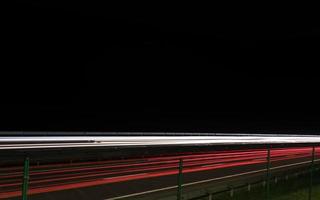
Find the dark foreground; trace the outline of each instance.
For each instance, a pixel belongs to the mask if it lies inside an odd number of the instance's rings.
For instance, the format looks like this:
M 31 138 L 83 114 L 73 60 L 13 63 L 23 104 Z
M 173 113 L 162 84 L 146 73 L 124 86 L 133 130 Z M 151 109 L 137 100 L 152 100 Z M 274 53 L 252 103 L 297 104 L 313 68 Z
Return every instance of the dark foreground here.
M 126 197 L 129 199 L 147 197 L 158 198 L 176 193 L 178 176 L 179 160 L 182 159 L 183 163 L 183 177 L 184 191 L 192 190 L 197 187 L 207 184 L 216 184 L 220 187 L 225 186 L 234 180 L 245 182 L 250 182 L 259 179 L 265 178 L 267 161 L 267 150 L 264 148 L 245 150 L 246 149 L 235 150 L 206 151 L 202 152 L 185 152 L 174 155 L 162 155 L 133 158 L 101 160 L 48 164 L 35 163 L 30 170 L 30 180 L 29 191 L 30 199 L 112 199 L 116 197 Z M 279 148 L 273 149 L 271 155 L 272 170 L 273 174 L 282 173 L 287 170 L 310 165 L 311 155 L 311 147 L 291 147 L 289 148 Z M 20 199 L 21 191 L 21 185 L 22 167 L 7 167 L 3 166 L 1 170 L 0 193 L 0 198 L 16 199 Z

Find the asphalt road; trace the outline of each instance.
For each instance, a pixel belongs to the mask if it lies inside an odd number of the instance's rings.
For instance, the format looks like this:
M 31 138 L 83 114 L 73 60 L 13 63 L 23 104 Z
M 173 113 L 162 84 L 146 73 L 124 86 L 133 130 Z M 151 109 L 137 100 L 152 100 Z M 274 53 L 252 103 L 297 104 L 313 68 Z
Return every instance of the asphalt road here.
M 262 176 L 265 174 L 267 149 L 251 149 L 249 150 L 232 150 L 191 153 L 186 153 L 178 155 L 164 156 L 157 156 L 145 158 L 92 161 L 72 163 L 60 163 L 41 165 L 33 165 L 30 169 L 30 179 L 29 192 L 30 198 L 35 200 L 42 199 L 118 199 L 125 196 L 136 197 L 136 193 L 145 193 L 155 192 L 162 188 L 175 189 L 177 181 L 179 159 L 183 159 L 183 183 L 187 185 L 195 185 L 213 179 L 221 180 L 242 174 L 245 176 L 256 173 Z M 302 165 L 308 165 L 311 158 L 311 147 L 298 147 L 294 148 L 283 148 L 273 149 L 271 152 L 272 167 L 277 168 L 283 166 L 283 169 L 293 168 L 298 162 Z M 0 199 L 21 199 L 21 189 L 22 167 L 12 167 L 0 168 Z M 318 158 L 319 150 L 317 147 L 316 155 Z

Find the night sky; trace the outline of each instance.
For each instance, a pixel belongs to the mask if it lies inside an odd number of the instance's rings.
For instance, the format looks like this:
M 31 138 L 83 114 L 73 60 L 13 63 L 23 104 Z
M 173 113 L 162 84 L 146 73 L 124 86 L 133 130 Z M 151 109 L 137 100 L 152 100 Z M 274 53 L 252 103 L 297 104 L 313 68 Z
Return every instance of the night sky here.
M 208 5 L 197 3 L 190 4 L 156 3 L 143 4 L 133 3 L 99 3 L 91 1 L 13 1 L 8 5 L 1 6 L 2 58 L 0 102 L 0 130 L 31 131 L 173 131 L 208 132 L 224 131 L 231 132 L 257 132 L 317 133 L 320 129 L 319 97 L 319 77 L 317 70 L 319 63 L 320 31 L 319 12 L 271 5 L 263 5 L 253 8 L 248 5 Z

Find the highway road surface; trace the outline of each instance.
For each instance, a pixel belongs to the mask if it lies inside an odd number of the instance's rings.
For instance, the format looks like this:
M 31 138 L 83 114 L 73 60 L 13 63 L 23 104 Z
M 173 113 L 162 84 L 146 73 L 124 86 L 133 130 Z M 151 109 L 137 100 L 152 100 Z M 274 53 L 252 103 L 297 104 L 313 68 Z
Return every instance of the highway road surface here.
M 111 200 L 139 198 L 139 195 L 151 195 L 155 192 L 164 191 L 172 189 L 176 189 L 179 159 L 183 159 L 183 180 L 184 186 L 196 185 L 202 183 L 215 181 L 238 176 L 244 176 L 256 173 L 265 174 L 267 158 L 267 150 L 263 148 L 258 149 L 242 150 L 226 150 L 199 152 L 195 153 L 191 152 L 180 153 L 175 155 L 163 155 L 141 158 L 136 158 L 113 160 L 87 161 L 72 163 L 59 163 L 39 165 L 31 165 L 30 170 L 29 195 L 31 200 L 50 199 L 75 199 L 79 200 L 86 199 L 98 200 L 107 199 Z M 284 169 L 299 165 L 310 165 L 312 147 L 291 147 L 289 148 L 280 148 L 272 149 L 271 154 L 272 168 L 274 170 L 282 168 Z M 22 166 L 0 167 L 0 199 L 21 199 L 22 173 Z M 190 140 L 184 139 L 181 143 L 199 142 L 210 143 L 216 141 L 207 137 L 191 137 Z M 138 139 L 137 143 L 164 143 L 170 141 L 170 139 L 165 139 L 158 141 L 151 141 L 149 137 Z M 235 138 L 223 139 L 219 138 L 225 142 L 239 142 L 243 141 Z M 320 148 L 316 147 L 316 161 L 318 162 Z M 94 141 L 98 139 L 103 143 L 101 137 L 89 138 Z M 126 140 L 124 138 L 119 140 L 119 143 L 125 144 Z M 272 141 L 271 137 L 263 141 Z M 308 137 L 301 137 L 302 141 Z M 245 139 L 250 143 L 249 137 Z M 285 137 L 283 140 L 290 139 Z M 250 137 L 252 139 L 257 139 L 254 137 Z

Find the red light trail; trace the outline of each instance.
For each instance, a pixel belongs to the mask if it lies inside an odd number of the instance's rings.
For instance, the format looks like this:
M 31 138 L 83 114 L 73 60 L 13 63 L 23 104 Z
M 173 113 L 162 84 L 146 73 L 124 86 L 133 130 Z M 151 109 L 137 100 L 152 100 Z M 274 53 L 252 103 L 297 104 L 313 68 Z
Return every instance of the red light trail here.
M 249 150 L 236 150 L 207 152 L 169 156 L 163 156 L 144 158 L 115 160 L 109 161 L 95 161 L 76 163 L 67 163 L 51 164 L 35 166 L 30 167 L 29 195 L 72 189 L 87 187 L 106 184 L 117 183 L 135 180 L 149 179 L 164 176 L 176 175 L 178 172 L 178 162 L 181 157 L 184 164 L 183 173 L 195 173 L 203 171 L 241 167 L 239 166 L 251 166 L 257 164 L 263 164 L 267 162 L 267 153 L 266 149 L 251 149 Z M 22 167 L 8 167 L 6 168 L 0 168 L 0 198 L 2 199 L 21 196 L 21 187 Z M 301 158 L 306 158 L 311 156 L 311 147 L 301 147 L 299 148 L 282 148 L 272 149 L 271 154 L 271 162 L 288 161 Z

